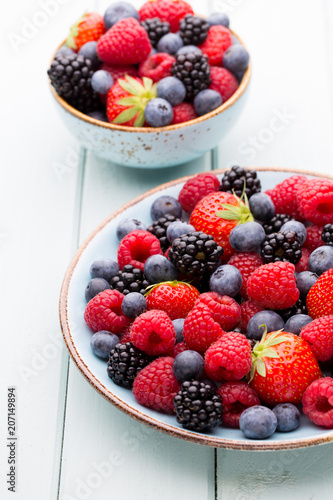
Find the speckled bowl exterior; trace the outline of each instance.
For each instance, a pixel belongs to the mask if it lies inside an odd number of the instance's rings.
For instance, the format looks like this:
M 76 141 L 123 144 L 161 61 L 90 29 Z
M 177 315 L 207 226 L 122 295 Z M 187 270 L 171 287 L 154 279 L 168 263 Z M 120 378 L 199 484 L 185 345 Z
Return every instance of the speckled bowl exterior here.
M 82 146 L 100 156 L 120 165 L 145 168 L 159 168 L 177 165 L 197 158 L 217 145 L 223 137 L 234 125 L 240 116 L 244 106 L 249 85 L 251 72 L 251 67 L 249 66 L 237 90 L 230 99 L 215 110 L 203 116 L 185 123 L 159 128 L 145 127 L 135 128 L 105 123 L 89 117 L 70 106 L 60 97 L 56 93 L 51 85 L 50 86 L 59 113 L 63 121 L 70 131 L 78 140 Z

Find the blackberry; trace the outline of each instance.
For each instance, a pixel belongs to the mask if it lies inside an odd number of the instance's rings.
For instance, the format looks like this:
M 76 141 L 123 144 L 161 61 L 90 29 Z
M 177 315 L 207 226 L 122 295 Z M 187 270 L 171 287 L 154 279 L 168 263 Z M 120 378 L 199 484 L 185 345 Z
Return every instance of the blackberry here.
M 185 381 L 181 386 L 180 390 L 174 398 L 174 402 L 177 420 L 184 428 L 196 431 L 203 431 L 214 427 L 222 423 L 222 398 L 211 385 L 198 381 Z
M 298 237 L 294 231 L 283 231 L 275 233 L 267 235 L 261 246 L 261 255 L 265 264 L 280 261 L 287 261 L 296 264 L 300 261 L 302 254 L 301 245 Z
M 207 56 L 202 54 L 197 54 L 193 52 L 189 52 L 185 54 L 180 54 L 176 56 L 176 60 L 172 67 L 171 74 L 182 81 L 186 89 L 187 100 L 191 100 L 202 90 L 207 89 L 211 82 L 210 75 L 210 67 Z
M 201 17 L 189 14 L 187 14 L 180 22 L 180 29 L 179 34 L 183 40 L 185 46 L 190 45 L 200 45 L 206 40 L 210 26 L 210 25 L 206 20 Z
M 231 169 L 225 172 L 220 184 L 219 190 L 224 192 L 235 193 L 238 197 L 242 196 L 245 184 L 245 192 L 248 199 L 255 193 L 261 192 L 261 185 L 260 181 L 257 177 L 257 174 L 255 170 L 248 170 L 242 167 L 238 166 L 233 166 Z
M 84 113 L 88 113 L 101 108 L 101 103 L 97 93 L 91 88 L 91 78 L 94 72 L 93 64 L 91 60 L 81 55 L 76 54 L 64 55 L 58 53 L 52 62 L 50 67 L 47 72 L 52 85 L 59 96 L 76 109 Z
M 308 315 L 308 311 L 306 305 L 306 299 L 304 300 L 300 298 L 299 298 L 295 304 L 291 307 L 287 309 L 280 310 L 274 311 L 276 312 L 282 317 L 285 322 L 292 316 L 300 314 L 303 314 Z
M 325 244 L 325 245 L 332 246 L 333 246 L 333 224 L 331 223 L 327 223 L 323 228 L 322 235 L 321 237 Z
M 153 18 L 147 19 L 140 23 L 141 25 L 146 31 L 150 40 L 151 44 L 154 48 L 157 48 L 157 43 L 162 37 L 170 32 L 170 24 L 167 22 L 163 22 L 157 17 Z
M 126 264 L 110 281 L 111 289 L 116 289 L 120 292 L 126 295 L 131 292 L 138 292 L 144 295 L 146 287 L 150 285 L 144 274 L 140 269 L 136 268 L 130 264 Z
M 162 250 L 165 252 L 170 245 L 170 243 L 167 237 L 167 228 L 172 222 L 179 221 L 180 219 L 170 214 L 166 214 L 155 221 L 149 226 L 147 230 L 154 235 L 159 239 Z
M 152 360 L 144 353 L 132 345 L 131 341 L 124 344 L 119 343 L 111 350 L 107 368 L 108 375 L 116 384 L 128 388 L 132 388 L 135 377 L 137 376 L 141 369 L 148 365 Z
M 213 237 L 200 231 L 193 231 L 180 237 L 175 239 L 169 251 L 168 258 L 176 267 L 180 272 L 190 277 L 197 277 L 213 273 L 219 265 L 221 257 L 223 254 L 223 249 L 214 241 Z
M 263 226 L 264 230 L 267 235 L 273 233 L 279 232 L 282 226 L 287 222 L 292 220 L 296 220 L 290 216 L 286 214 L 276 214 L 276 215 L 264 223 Z

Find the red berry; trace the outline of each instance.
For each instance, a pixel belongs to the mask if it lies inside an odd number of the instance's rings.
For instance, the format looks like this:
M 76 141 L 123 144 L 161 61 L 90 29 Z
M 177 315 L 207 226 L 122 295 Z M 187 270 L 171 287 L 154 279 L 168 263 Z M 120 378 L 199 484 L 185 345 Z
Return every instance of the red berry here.
M 166 353 L 172 349 L 175 343 L 175 330 L 172 321 L 164 311 L 152 310 L 142 314 L 135 319 L 132 325 L 130 333 L 130 340 L 133 344 L 133 345 L 147 354 L 157 356 Z
M 310 317 L 314 319 L 323 316 L 329 315 L 333 315 L 333 268 L 332 268 L 322 274 L 316 282 L 310 289 L 307 295 L 306 305 L 308 310 Z
M 175 58 L 169 54 L 165 53 L 157 53 L 151 55 L 144 61 L 140 64 L 139 68 L 138 73 L 140 77 L 146 77 L 151 78 L 155 83 L 162 79 L 166 77 L 171 76 L 171 70 L 172 66 L 175 61 Z
M 130 339 L 131 325 L 132 327 L 131 323 L 125 330 L 121 336 L 120 337 L 120 343 L 123 344 L 124 344 L 131 341 Z
M 212 317 L 212 313 L 208 307 L 204 304 L 200 304 L 195 306 L 185 319 L 183 333 L 184 339 L 188 348 L 202 353 L 206 351 L 211 344 L 216 341 L 219 337 L 225 333 L 221 327 Z
M 302 249 L 302 256 L 300 260 L 295 266 L 295 271 L 298 273 L 309 270 L 308 264 L 309 258 L 311 254 L 311 250 L 308 249 L 303 246 Z
M 260 305 L 269 309 L 285 309 L 290 307 L 295 304 L 299 297 L 299 291 L 296 286 L 295 269 L 294 265 L 288 262 L 281 262 L 279 261 L 261 266 L 254 271 L 248 280 L 247 287 L 247 291 L 250 298 L 258 302 Z
M 166 354 L 174 358 L 179 354 L 184 351 L 189 350 L 185 342 L 184 341 L 180 342 L 179 342 Z
M 106 330 L 116 334 L 122 333 L 130 325 L 131 320 L 122 314 L 121 306 L 124 296 L 123 294 L 116 290 L 108 289 L 102 292 L 101 292 L 88 302 L 84 314 L 84 318 L 88 326 L 95 332 L 103 330 Z
M 152 48 L 147 32 L 139 23 L 135 18 L 126 18 L 118 21 L 103 35 L 99 38 L 97 46 L 97 53 L 99 58 L 104 62 L 114 65 L 125 65 L 138 64 L 146 59 L 150 53 Z
M 192 308 L 193 308 L 196 301 L 199 296 L 199 291 L 193 286 L 186 283 L 174 281 L 175 282 L 169 282 L 158 284 L 150 291 L 146 297 L 148 310 L 155 309 L 161 310 L 166 312 L 172 321 L 179 318 L 185 318 Z
M 210 26 L 206 40 L 199 47 L 202 51 L 202 52 L 208 56 L 208 61 L 211 66 L 222 66 L 222 61 L 224 52 L 232 45 L 232 37 L 229 29 L 220 25 Z
M 235 266 L 240 272 L 242 276 L 242 285 L 241 289 L 239 293 L 243 299 L 248 299 L 247 288 L 247 284 L 249 277 L 253 274 L 254 270 L 263 265 L 263 261 L 260 255 L 256 253 L 252 252 L 242 252 L 234 254 L 229 260 L 227 264 Z
M 133 389 L 133 394 L 137 401 L 143 406 L 167 413 L 172 413 L 174 409 L 173 399 L 180 389 L 180 385 L 174 376 L 172 367 L 174 360 L 172 357 L 167 356 L 158 358 L 141 370 L 134 380 Z
M 103 18 L 100 14 L 94 12 L 92 13 L 88 13 L 83 15 L 71 28 L 70 34 L 66 41 L 66 45 L 74 50 L 78 52 L 83 45 L 88 42 L 94 41 L 98 41 L 105 31 L 104 23 Z
M 163 254 L 158 238 L 149 232 L 142 230 L 134 230 L 125 236 L 120 243 L 118 249 L 118 263 L 121 270 L 126 264 L 130 264 L 143 271 L 145 262 L 150 255 Z
M 205 354 L 205 370 L 208 376 L 213 380 L 219 382 L 225 380 L 229 381 L 240 380 L 250 371 L 252 362 L 251 351 L 251 347 L 249 341 L 243 334 L 235 332 L 227 332 L 209 347 Z
M 311 252 L 317 248 L 326 244 L 323 241 L 321 235 L 322 237 L 323 226 L 319 226 L 314 224 L 314 225 L 307 227 L 307 235 L 302 249 L 302 253 L 305 247 L 311 251 Z
M 314 381 L 306 390 L 304 393 L 302 401 L 304 414 L 315 424 L 329 429 L 333 428 L 333 379 L 330 377 L 324 377 Z
M 251 406 L 260 405 L 260 401 L 255 391 L 244 381 L 234 381 L 232 382 L 228 382 L 222 383 L 217 392 L 222 397 L 223 407 L 223 424 L 233 428 L 239 428 L 239 420 L 240 416 L 245 409 Z
M 216 175 L 212 172 L 207 173 L 199 174 L 186 181 L 178 196 L 178 200 L 182 206 L 183 210 L 184 210 L 190 213 L 192 212 L 196 204 L 205 196 L 213 192 L 219 191 L 220 182 Z
M 245 301 L 240 304 L 241 314 L 238 326 L 241 328 L 242 332 L 246 333 L 247 331 L 247 326 L 250 319 L 258 312 L 262 311 L 263 307 L 259 305 L 256 301 L 250 299 L 250 300 Z
M 300 335 L 301 339 L 302 338 L 308 342 L 315 356 L 318 361 L 328 361 L 333 355 L 333 314 L 328 316 L 323 316 L 316 319 L 302 328 Z
M 208 88 L 217 91 L 222 97 L 222 101 L 223 103 L 229 99 L 235 92 L 239 86 L 238 81 L 235 76 L 226 69 L 218 66 L 211 66 L 211 73 L 210 75 L 211 79 L 211 83 Z
M 295 175 L 286 179 L 277 185 L 272 189 L 265 191 L 271 198 L 274 204 L 276 213 L 285 214 L 289 215 L 295 219 L 302 220 L 302 216 L 298 208 L 296 194 L 301 185 L 307 181 L 307 177 L 303 175 Z
M 302 217 L 314 224 L 321 225 L 332 222 L 333 218 L 333 181 L 326 179 L 310 179 L 303 183 L 297 192 L 297 204 Z
M 122 79 L 127 75 L 134 77 L 138 77 L 138 73 L 136 67 L 131 65 L 117 66 L 112 64 L 102 63 L 100 69 L 108 72 L 112 77 L 115 83 L 118 79 Z
M 238 303 L 232 298 L 226 295 L 222 296 L 216 292 L 207 292 L 201 294 L 194 305 L 203 304 L 207 306 L 211 312 L 211 315 L 214 321 L 218 323 L 224 331 L 229 331 L 233 329 L 237 324 L 239 320 L 240 316 L 240 307 Z
M 191 6 L 186 2 L 182 0 L 150 0 L 143 4 L 139 11 L 140 21 L 157 17 L 164 22 L 169 22 L 171 31 L 176 33 L 179 29 L 180 20 L 184 18 L 186 14 L 194 14 Z
M 193 120 L 198 117 L 197 113 L 195 111 L 193 104 L 184 102 L 173 107 L 173 119 L 171 123 L 172 124 L 177 124 Z

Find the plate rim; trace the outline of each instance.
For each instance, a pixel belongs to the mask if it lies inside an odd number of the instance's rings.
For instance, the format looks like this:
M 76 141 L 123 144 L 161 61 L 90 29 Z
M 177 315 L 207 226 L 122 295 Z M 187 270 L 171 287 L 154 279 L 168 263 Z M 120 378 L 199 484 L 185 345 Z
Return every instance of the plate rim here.
M 333 441 L 333 431 L 328 435 L 320 435 L 314 438 L 306 438 L 283 441 L 269 441 L 263 440 L 235 441 L 205 434 L 196 433 L 182 428 L 175 427 L 167 423 L 158 420 L 137 410 L 119 398 L 103 385 L 101 381 L 91 372 L 79 354 L 77 350 L 71 334 L 68 318 L 68 293 L 75 268 L 82 254 L 89 244 L 104 227 L 124 211 L 150 196 L 166 189 L 185 182 L 199 174 L 195 173 L 164 183 L 141 194 L 114 211 L 95 228 L 77 249 L 66 271 L 61 288 L 59 302 L 59 316 L 62 333 L 67 349 L 76 366 L 82 374 L 94 388 L 101 395 L 119 409 L 134 419 L 159 431 L 178 438 L 198 444 L 220 448 L 247 451 L 267 451 L 288 450 L 326 444 Z M 325 178 L 333 180 L 333 175 L 299 169 L 295 170 L 291 167 L 270 167 L 258 166 L 246 168 L 257 171 L 288 172 L 294 175 L 307 175 Z M 228 168 L 209 170 L 200 173 L 208 173 L 223 174 Z M 324 433 L 329 431 L 324 429 Z

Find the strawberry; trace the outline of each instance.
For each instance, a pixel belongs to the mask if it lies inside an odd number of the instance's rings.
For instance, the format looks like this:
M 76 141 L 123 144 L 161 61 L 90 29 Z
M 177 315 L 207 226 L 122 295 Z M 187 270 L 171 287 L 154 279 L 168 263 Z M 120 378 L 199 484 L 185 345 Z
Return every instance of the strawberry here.
M 308 314 L 314 319 L 323 316 L 329 315 L 333 315 L 333 268 L 332 268 L 322 274 L 316 282 L 310 289 L 308 293 L 306 301 L 306 305 L 308 310 Z
M 100 14 L 94 12 L 85 14 L 71 27 L 70 33 L 66 40 L 66 45 L 74 50 L 78 52 L 83 45 L 88 42 L 93 41 L 97 41 L 104 34 L 105 30 L 103 18 Z
M 248 207 L 247 199 L 245 203 L 238 197 L 226 192 L 217 191 L 209 194 L 200 200 L 194 209 L 190 217 L 190 223 L 194 226 L 197 231 L 202 231 L 212 236 L 217 243 L 224 249 L 223 260 L 226 261 L 235 253 L 229 242 L 229 236 L 232 229 L 238 224 L 254 220 Z
M 144 110 L 148 101 L 156 97 L 156 85 L 148 78 L 133 78 L 127 74 L 125 79 L 119 79 L 111 88 L 107 96 L 107 115 L 109 122 L 129 126 L 139 127 L 143 126 L 145 121 L 144 116 Z
M 253 362 L 250 377 L 250 385 L 256 392 L 262 402 L 269 405 L 275 405 L 281 403 L 290 403 L 297 404 L 301 403 L 303 394 L 307 387 L 315 380 L 321 377 L 321 372 L 317 361 L 308 343 L 303 339 L 296 335 L 279 330 L 268 334 L 266 330 L 261 340 L 255 344 L 252 354 L 252 358 Z
M 146 296 L 148 310 L 156 309 L 165 311 L 172 320 L 180 318 L 185 318 L 192 308 L 199 296 L 199 291 L 193 286 L 184 282 L 173 281 L 169 282 L 160 283 L 151 287 Z

